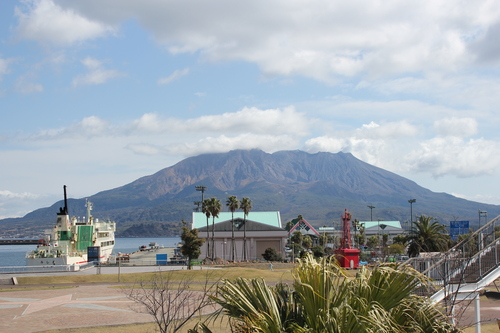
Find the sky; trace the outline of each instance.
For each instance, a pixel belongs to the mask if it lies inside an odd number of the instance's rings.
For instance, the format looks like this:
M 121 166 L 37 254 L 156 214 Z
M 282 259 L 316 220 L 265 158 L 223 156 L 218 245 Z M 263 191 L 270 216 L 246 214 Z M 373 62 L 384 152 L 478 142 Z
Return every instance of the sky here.
M 281 0 L 270 1 L 198 0 L 177 1 L 159 0 L 1 0 L 0 11 L 0 218 L 21 216 L 62 199 L 62 186 L 67 184 L 69 197 L 81 198 L 126 184 L 195 155 L 256 148 L 269 152 L 300 149 L 309 152 L 349 152 L 361 160 L 407 178 L 435 192 L 444 192 L 481 203 L 500 204 L 500 61 L 500 7 L 495 0 L 460 1 L 436 0 L 399 1 Z

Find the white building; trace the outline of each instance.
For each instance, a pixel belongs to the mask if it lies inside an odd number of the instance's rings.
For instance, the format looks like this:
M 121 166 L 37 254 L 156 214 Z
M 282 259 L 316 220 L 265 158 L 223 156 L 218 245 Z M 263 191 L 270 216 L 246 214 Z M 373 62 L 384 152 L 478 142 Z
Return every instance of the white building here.
M 250 212 L 245 218 L 243 212 L 234 212 L 234 261 L 240 261 L 244 260 L 244 240 L 246 232 L 246 238 L 247 260 L 263 260 L 262 255 L 267 248 L 274 248 L 284 259 L 285 255 L 285 247 L 287 243 L 287 231 L 282 228 L 280 213 L 276 212 Z M 191 228 L 197 228 L 199 237 L 206 238 L 206 242 L 202 247 L 201 259 L 211 256 L 207 254 L 208 247 L 212 253 L 212 247 L 214 247 L 215 252 L 214 258 L 220 258 L 231 261 L 233 257 L 232 234 L 232 212 L 221 212 L 217 218 L 207 218 L 205 214 L 201 212 L 193 212 Z M 214 241 L 212 246 L 212 227 L 214 230 Z

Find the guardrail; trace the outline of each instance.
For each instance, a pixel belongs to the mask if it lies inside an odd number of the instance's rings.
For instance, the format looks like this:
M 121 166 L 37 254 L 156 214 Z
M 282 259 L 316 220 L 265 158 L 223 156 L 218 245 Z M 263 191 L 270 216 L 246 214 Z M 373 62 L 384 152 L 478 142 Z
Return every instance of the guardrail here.
M 411 258 L 406 262 L 425 275 L 434 280 L 436 284 L 435 288 L 420 292 L 427 295 L 434 294 L 440 288 L 449 285 L 463 285 L 473 283 L 477 283 L 483 279 L 500 265 L 500 239 L 496 237 L 495 228 L 500 219 L 500 215 L 470 235 L 446 252 L 438 255 L 433 258 Z
M 86 264 L 74 265 L 57 265 L 35 266 L 8 266 L 0 267 L 0 274 L 25 273 L 34 273 L 57 272 L 73 272 L 88 269 L 94 267 L 94 263 L 84 263 Z

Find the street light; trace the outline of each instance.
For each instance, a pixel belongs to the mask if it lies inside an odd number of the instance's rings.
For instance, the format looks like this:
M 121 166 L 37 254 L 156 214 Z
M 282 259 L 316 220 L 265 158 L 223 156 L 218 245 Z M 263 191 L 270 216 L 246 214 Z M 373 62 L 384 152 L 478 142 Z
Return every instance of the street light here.
M 478 210 L 479 218 L 479 227 L 478 229 L 482 228 L 481 227 L 481 217 L 484 217 L 485 219 L 485 224 L 487 221 L 487 211 L 484 211 Z
M 197 208 L 193 209 L 199 212 L 200 207 L 203 203 L 204 199 L 204 193 L 207 189 L 207 187 L 199 185 L 197 186 L 195 186 L 196 191 L 201 191 L 202 195 L 202 200 L 200 201 L 194 201 L 194 204 L 197 205 Z
M 413 216 L 412 206 L 416 201 L 416 199 L 411 199 L 407 201 L 410 203 L 410 228 L 409 232 L 410 231 L 412 230 Z
M 371 216 L 370 221 L 373 221 L 372 212 L 372 210 L 376 207 L 372 205 L 369 205 L 366 207 L 370 208 L 370 218 Z
M 412 204 L 416 202 L 416 199 L 411 199 L 407 201 L 410 203 L 410 223 L 414 222 L 413 221 L 413 215 L 412 208 Z

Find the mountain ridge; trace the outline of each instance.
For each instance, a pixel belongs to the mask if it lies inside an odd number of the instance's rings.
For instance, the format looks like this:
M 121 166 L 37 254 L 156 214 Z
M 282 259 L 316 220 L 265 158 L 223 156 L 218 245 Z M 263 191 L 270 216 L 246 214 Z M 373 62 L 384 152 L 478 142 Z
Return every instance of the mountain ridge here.
M 279 210 L 285 222 L 301 214 L 314 226 L 331 225 L 336 223 L 346 207 L 358 220 L 370 220 L 370 210 L 367 205 L 374 205 L 373 219 L 409 221 L 410 209 L 408 199 L 415 198 L 416 202 L 413 207 L 414 215 L 423 214 L 436 217 L 445 224 L 452 220 L 470 220 L 473 225 L 476 221 L 478 208 L 487 209 L 493 218 L 500 213 L 500 206 L 484 204 L 465 200 L 445 193 L 436 193 L 422 187 L 410 180 L 389 171 L 373 166 L 358 159 L 349 153 L 334 153 L 321 152 L 313 154 L 298 150 L 267 153 L 257 149 L 249 150 L 235 150 L 225 153 L 204 154 L 187 158 L 173 165 L 119 187 L 97 193 L 89 198 L 94 204 L 95 217 L 117 220 L 119 228 L 119 234 L 134 225 L 158 223 L 180 226 L 181 219 L 189 221 L 194 207 L 193 202 L 201 200 L 201 194 L 194 189 L 198 184 L 207 187 L 205 198 L 216 197 L 224 204 L 227 196 L 249 197 L 253 202 L 253 210 Z M 38 224 L 52 225 L 59 202 L 49 207 L 36 210 L 19 219 L 0 220 L 0 233 L 6 224 L 26 224 L 34 227 Z M 83 199 L 70 199 L 69 204 L 72 215 L 84 215 Z

